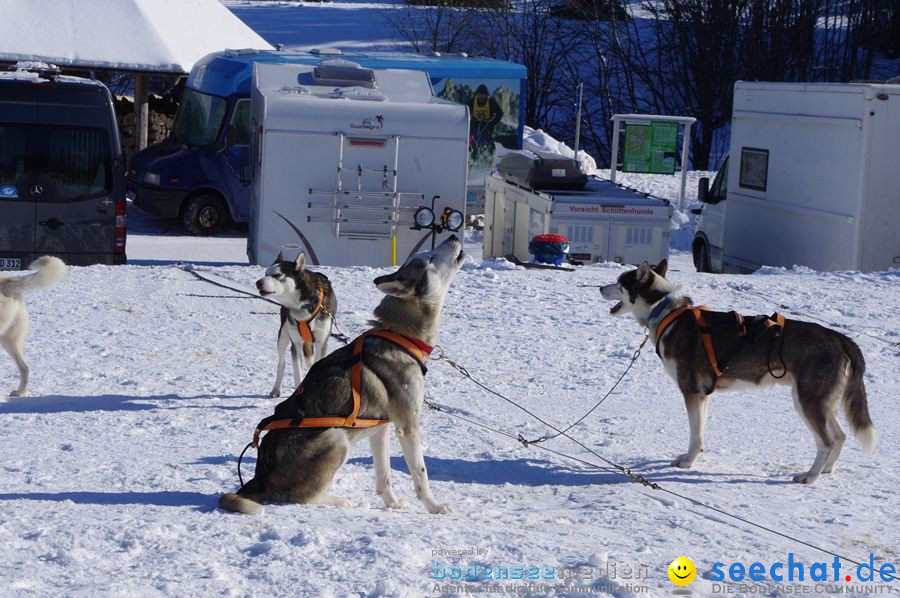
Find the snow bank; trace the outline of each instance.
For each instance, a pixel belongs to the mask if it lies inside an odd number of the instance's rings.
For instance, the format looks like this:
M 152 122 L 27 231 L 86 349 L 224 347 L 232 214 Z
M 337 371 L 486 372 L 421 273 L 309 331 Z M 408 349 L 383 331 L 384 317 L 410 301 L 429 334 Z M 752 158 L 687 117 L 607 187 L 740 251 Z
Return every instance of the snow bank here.
M 554 138 L 547 133 L 540 129 L 535 130 L 525 125 L 523 139 L 523 149 L 531 151 L 540 155 L 558 155 L 573 158 L 575 154 L 574 149 L 565 144 L 565 143 Z M 588 173 L 592 173 L 597 170 L 596 161 L 589 154 L 580 148 L 578 158 L 583 170 Z
M 436 497 L 454 506 L 453 515 L 430 516 L 417 501 L 396 440 L 392 438 L 391 457 L 396 492 L 412 505 L 405 511 L 387 511 L 376 496 L 371 452 L 362 442 L 337 474 L 334 490 L 357 505 L 348 510 L 319 506 L 271 505 L 258 517 L 236 516 L 216 509 L 219 494 L 237 488 L 236 461 L 259 419 L 270 414 L 275 402 L 264 398 L 275 373 L 276 308 L 207 284 L 174 267 L 74 267 L 59 287 L 29 294 L 32 328 L 25 351 L 32 369 L 32 397 L 0 400 L 0 431 L 4 436 L 0 584 L 11 595 L 265 596 L 436 596 L 433 567 L 468 567 L 470 559 L 491 567 L 590 567 L 594 579 L 573 582 L 583 588 L 608 574 L 605 563 L 647 568 L 646 580 L 617 580 L 648 587 L 638 595 L 663 596 L 672 590 L 665 569 L 676 556 L 688 555 L 702 572 L 690 587 L 696 596 L 712 596 L 712 582 L 704 577 L 713 562 L 783 562 L 788 552 L 807 564 L 832 557 L 721 517 L 683 501 L 425 409 L 422 415 L 426 460 Z M 673 469 L 668 462 L 687 448 L 687 421 L 682 398 L 649 347 L 616 392 L 572 433 L 608 459 L 627 465 L 672 489 L 861 560 L 891 556 L 900 542 L 896 488 L 900 482 L 900 411 L 895 409 L 897 352 L 881 339 L 900 341 L 894 322 L 900 307 L 900 275 L 785 271 L 757 277 L 695 274 L 686 256 L 674 256 L 669 276 L 699 303 L 751 313 L 770 313 L 783 304 L 850 329 L 866 355 L 870 410 L 882 441 L 874 454 L 865 454 L 853 439 L 848 440 L 836 472 L 811 487 L 792 484 L 789 476 L 810 466 L 815 447 L 783 386 L 714 399 L 707 431 L 707 449 L 693 470 Z M 626 268 L 608 263 L 567 272 L 529 271 L 497 261 L 465 264 L 447 298 L 438 343 L 476 378 L 558 425 L 568 424 L 590 408 L 623 371 L 644 333 L 634 321 L 611 317 L 595 286 L 608 283 Z M 474 386 L 443 362 L 429 364 L 427 395 L 455 413 L 530 439 L 549 431 L 508 404 Z M 319 268 L 331 278 L 339 301 L 338 324 L 350 336 L 362 332 L 379 295 L 371 281 L 385 269 Z M 263 268 L 228 265 L 210 271 L 250 289 Z M 0 358 L 0 389 L 14 388 L 18 377 L 10 360 Z M 559 438 L 546 446 L 590 460 L 596 459 Z M 481 550 L 478 557 L 442 555 L 437 550 Z M 251 475 L 256 454 L 251 449 L 244 458 L 244 477 Z M 159 246 L 189 241 L 165 236 Z

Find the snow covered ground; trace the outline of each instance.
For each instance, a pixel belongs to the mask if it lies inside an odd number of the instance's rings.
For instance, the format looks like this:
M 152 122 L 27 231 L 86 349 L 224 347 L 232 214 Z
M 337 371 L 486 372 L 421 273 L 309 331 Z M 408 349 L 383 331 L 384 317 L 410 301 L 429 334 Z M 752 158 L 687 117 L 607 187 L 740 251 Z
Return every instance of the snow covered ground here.
M 832 563 L 826 554 L 623 478 L 461 423 L 448 415 L 427 410 L 422 414 L 426 459 L 436 497 L 456 509 L 451 515 L 430 516 L 416 500 L 398 445 L 392 440 L 395 489 L 412 504 L 407 511 L 388 511 L 376 496 L 368 445 L 359 445 L 337 476 L 334 491 L 354 501 L 354 509 L 270 504 L 260 517 L 236 516 L 217 509 L 218 495 L 237 488 L 237 460 L 258 421 L 271 413 L 274 402 L 264 398 L 274 379 L 277 312 L 269 304 L 201 282 L 176 266 L 184 261 L 241 287 L 251 287 L 263 269 L 247 265 L 240 229 L 215 239 L 198 239 L 132 210 L 129 214 L 128 266 L 73 268 L 61 286 L 29 295 L 32 327 L 25 351 L 32 369 L 31 397 L 0 399 L 0 429 L 6 439 L 0 495 L 0 596 L 406 596 L 466 595 L 473 590 L 514 596 L 669 595 L 674 591 L 665 569 L 679 555 L 693 559 L 699 576 L 688 588 L 697 596 L 719 595 L 724 589 L 711 578 L 712 563 L 800 561 Z M 752 276 L 697 275 L 689 261 L 689 219 L 679 213 L 673 232 L 671 278 L 700 303 L 752 313 L 786 312 L 797 317 L 820 318 L 847 332 L 864 350 L 871 413 L 881 439 L 875 453 L 867 454 L 849 439 L 837 472 L 808 487 L 790 483 L 791 475 L 809 468 L 815 448 L 784 387 L 714 397 L 707 432 L 707 449 L 692 471 L 668 465 L 687 445 L 687 417 L 676 388 L 648 347 L 616 391 L 572 433 L 599 453 L 674 491 L 853 559 L 900 564 L 898 518 L 900 413 L 893 407 L 898 391 L 900 273 L 818 273 L 805 269 L 766 269 Z M 574 273 L 524 270 L 502 261 L 481 262 L 476 235 L 466 246 L 470 257 L 448 295 L 439 343 L 476 378 L 561 427 L 587 411 L 619 377 L 644 335 L 634 320 L 613 319 L 596 289 L 626 269 L 611 263 L 580 268 Z M 370 46 L 386 38 L 377 3 L 262 3 L 231 0 L 224 3 L 271 42 L 306 47 L 339 41 Z M 519 410 L 476 387 L 445 364 L 433 363 L 426 381 L 428 397 L 454 413 L 532 439 L 549 432 Z M 380 296 L 371 281 L 386 269 L 321 268 L 331 279 L 339 299 L 338 325 L 349 335 L 360 333 Z M 484 568 L 553 567 L 558 575 L 577 566 L 587 579 L 504 581 L 497 593 Z M 625 184 L 674 200 L 675 178 L 627 175 Z M 461 584 L 448 578 L 474 560 L 481 566 L 481 581 Z M 0 355 L 0 390 L 14 389 L 18 379 L 10 360 Z M 562 438 L 546 446 L 595 463 L 597 459 Z M 726 587 L 738 594 L 786 595 L 789 590 L 758 590 Z M 251 476 L 256 452 L 247 451 L 243 476 Z M 689 208 L 699 175 L 692 172 L 688 186 Z M 842 573 L 857 574 L 846 561 Z
M 0 526 L 0 594 L 20 596 L 271 596 L 434 596 L 451 583 L 432 576 L 477 561 L 481 567 L 580 567 L 594 579 L 533 581 L 544 586 L 502 588 L 505 594 L 583 596 L 615 565 L 622 591 L 599 594 L 664 596 L 675 589 L 666 576 L 667 564 L 682 554 L 692 559 L 700 572 L 689 588 L 698 596 L 716 595 L 710 572 L 713 563 L 786 562 L 789 553 L 808 566 L 832 557 L 663 493 L 426 410 L 422 415 L 427 464 L 436 496 L 456 509 L 450 516 L 430 516 L 417 501 L 396 441 L 392 440 L 396 490 L 412 504 L 407 511 L 387 511 L 376 496 L 368 445 L 359 445 L 336 478 L 335 491 L 356 503 L 348 510 L 319 506 L 269 505 L 260 517 L 236 516 L 216 509 L 219 494 L 237 488 L 236 460 L 258 422 L 275 404 L 264 397 L 274 377 L 277 317 L 274 306 L 200 282 L 173 264 L 182 259 L 243 287 L 252 287 L 262 268 L 245 266 L 240 234 L 215 240 L 131 232 L 129 252 L 135 266 L 74 268 L 58 288 L 29 296 L 33 327 L 25 350 L 32 369 L 32 397 L 2 399 L 0 425 L 6 440 Z M 667 463 L 687 447 L 687 419 L 681 398 L 649 347 L 616 392 L 572 433 L 606 458 L 631 468 L 667 488 L 856 560 L 881 559 L 898 564 L 898 410 L 896 314 L 900 311 L 900 272 L 861 274 L 769 269 L 752 276 L 697 275 L 686 252 L 674 252 L 670 277 L 699 302 L 756 314 L 789 307 L 789 314 L 823 319 L 847 331 L 865 351 L 870 407 L 881 441 L 871 455 L 849 439 L 837 472 L 812 486 L 793 485 L 791 475 L 809 468 L 815 448 L 784 387 L 714 397 L 705 452 L 693 470 L 677 470 Z M 625 268 L 608 264 L 580 268 L 574 273 L 523 270 L 502 261 L 482 263 L 475 243 L 468 244 L 470 258 L 450 290 L 439 343 L 476 378 L 559 426 L 572 422 L 596 402 L 623 371 L 644 333 L 633 320 L 612 319 L 595 286 L 611 281 Z M 427 379 L 427 396 L 458 414 L 532 439 L 549 431 L 517 409 L 477 388 L 444 363 L 432 363 Z M 332 279 L 339 301 L 338 325 L 350 335 L 361 332 L 380 295 L 371 282 L 384 269 L 320 268 Z M 637 177 L 629 182 L 672 196 L 674 182 Z M 546 446 L 596 463 L 597 459 L 562 438 Z M 17 381 L 12 363 L 0 358 L 0 388 L 12 389 Z M 494 587 L 483 576 L 480 582 L 453 585 L 450 594 Z M 244 458 L 244 478 L 253 474 L 254 450 Z M 149 231 L 153 224 L 132 216 L 133 229 Z M 646 579 L 624 579 L 626 568 L 646 572 Z M 478 556 L 447 555 L 439 551 L 471 550 Z
M 393 49 L 404 44 L 400 35 L 394 31 L 387 16 L 398 2 L 390 0 L 375 2 L 364 0 L 347 0 L 336 2 L 269 1 L 247 0 L 221 0 L 232 12 L 271 44 L 283 44 L 285 49 L 304 50 L 325 47 L 337 47 L 343 49 Z

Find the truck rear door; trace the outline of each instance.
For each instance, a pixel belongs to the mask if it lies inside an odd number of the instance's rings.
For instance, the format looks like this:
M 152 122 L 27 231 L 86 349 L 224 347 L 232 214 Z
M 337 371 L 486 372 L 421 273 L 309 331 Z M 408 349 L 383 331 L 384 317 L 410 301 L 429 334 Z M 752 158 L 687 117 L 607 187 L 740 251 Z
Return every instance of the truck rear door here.
M 20 269 L 26 267 L 33 257 L 35 232 L 35 204 L 28 192 L 20 183 L 26 171 L 29 143 L 29 125 L 21 123 L 35 122 L 36 114 L 36 95 L 33 88 L 22 86 L 3 86 L 0 90 L 0 270 Z
M 117 185 L 112 143 L 116 137 L 110 133 L 111 113 L 108 104 L 100 101 L 104 95 L 94 91 L 57 88 L 40 94 L 39 116 L 42 142 L 41 167 L 35 171 L 31 185 L 39 193 L 35 197 L 35 254 L 54 254 L 73 266 L 97 263 L 113 263 L 116 216 L 115 208 Z

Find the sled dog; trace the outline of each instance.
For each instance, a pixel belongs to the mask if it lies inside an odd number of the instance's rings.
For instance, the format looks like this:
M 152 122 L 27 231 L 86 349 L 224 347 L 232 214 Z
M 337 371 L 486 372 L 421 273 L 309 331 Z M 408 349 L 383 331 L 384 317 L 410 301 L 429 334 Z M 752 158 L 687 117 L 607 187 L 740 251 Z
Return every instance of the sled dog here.
M 462 243 L 453 235 L 432 251 L 415 255 L 394 273 L 374 279 L 375 286 L 386 295 L 374 311 L 373 330 L 313 364 L 300 387 L 292 396 L 278 405 L 273 416 L 263 420 L 257 430 L 269 430 L 260 443 L 254 478 L 235 493 L 224 494 L 219 503 L 224 509 L 249 514 L 259 512 L 263 501 L 325 504 L 344 507 L 352 506 L 347 499 L 327 494 L 335 473 L 346 460 L 352 445 L 368 437 L 373 455 L 377 493 L 388 508 L 404 508 L 408 505 L 394 494 L 391 483 L 388 419 L 394 426 L 418 496 L 430 513 L 448 513 L 452 508 L 436 501 L 430 489 L 420 437 L 419 419 L 424 397 L 424 354 L 428 354 L 437 337 L 439 317 L 446 294 L 463 261 Z M 361 419 L 349 424 L 321 426 L 315 421 L 342 420 L 348 414 Z M 285 427 L 262 427 L 268 420 L 287 422 Z M 310 428 L 297 427 L 305 422 L 318 426 Z
M 290 346 L 295 388 L 302 379 L 299 353 L 302 352 L 307 370 L 327 353 L 327 346 L 332 326 L 332 315 L 336 313 L 337 303 L 331 284 L 326 276 L 306 269 L 305 254 L 300 253 L 295 261 L 285 261 L 280 252 L 276 259 L 256 285 L 260 295 L 278 302 L 281 306 L 280 325 L 277 342 L 278 363 L 275 383 L 268 396 L 272 398 L 281 396 L 282 384 L 285 367 L 285 351 Z
M 47 288 L 57 283 L 65 274 L 66 266 L 58 257 L 44 256 L 32 262 L 29 267 L 34 273 L 24 276 L 6 277 L 0 272 L 0 344 L 12 358 L 19 370 L 20 380 L 18 388 L 10 392 L 10 396 L 24 396 L 27 392 L 30 371 L 22 353 L 24 342 L 29 326 L 29 319 L 25 301 L 22 294 L 32 289 Z
M 683 395 L 688 412 L 690 435 L 689 450 L 672 462 L 677 467 L 690 468 L 704 448 L 704 429 L 711 395 L 714 391 L 775 384 L 791 385 L 795 408 L 811 431 L 816 444 L 816 455 L 809 472 L 793 476 L 797 483 L 813 483 L 821 474 L 833 472 L 846 438 L 836 416 L 837 405 L 842 402 L 848 421 L 864 449 L 873 450 L 876 440 L 875 430 L 869 414 L 864 380 L 865 362 L 858 345 L 843 334 L 814 323 L 789 319 L 775 323 L 776 317 L 758 316 L 748 322 L 735 313 L 700 311 L 703 323 L 690 309 L 676 315 L 678 309 L 694 306 L 689 296 L 676 296 L 678 288 L 666 279 L 667 263 L 664 259 L 655 269 L 645 262 L 638 268 L 620 275 L 617 281 L 600 289 L 604 299 L 618 302 L 609 310 L 614 317 L 631 313 L 640 324 L 647 327 L 666 371 L 675 381 Z M 738 332 L 743 321 L 745 332 L 756 328 L 756 335 L 748 333 L 741 339 Z M 727 364 L 715 361 L 728 358 Z

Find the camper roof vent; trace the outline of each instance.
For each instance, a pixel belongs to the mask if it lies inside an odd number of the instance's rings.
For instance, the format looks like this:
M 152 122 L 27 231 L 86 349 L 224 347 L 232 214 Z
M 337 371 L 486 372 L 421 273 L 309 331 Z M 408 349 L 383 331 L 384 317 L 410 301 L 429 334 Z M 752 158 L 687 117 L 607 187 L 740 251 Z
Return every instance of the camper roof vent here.
M 232 49 L 225 49 L 225 54 L 229 56 L 240 56 L 256 54 L 260 51 L 252 48 L 248 48 Z
M 313 78 L 316 85 L 339 87 L 363 87 L 371 89 L 376 87 L 375 74 L 373 70 L 361 67 L 359 64 L 344 60 L 334 59 L 325 61 L 314 68 Z
M 310 53 L 317 55 L 335 55 L 339 56 L 342 55 L 342 51 L 338 48 L 325 47 L 327 48 L 315 48 L 310 50 Z
M 357 86 L 352 87 L 339 87 L 334 89 L 329 96 L 336 99 L 345 99 L 371 101 L 386 101 L 387 97 L 378 90 Z

